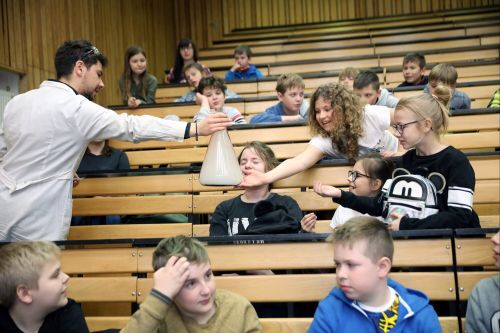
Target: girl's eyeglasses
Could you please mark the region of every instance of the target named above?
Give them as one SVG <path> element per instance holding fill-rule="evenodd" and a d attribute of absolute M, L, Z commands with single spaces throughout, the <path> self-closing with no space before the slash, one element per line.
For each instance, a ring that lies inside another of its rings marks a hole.
<path fill-rule="evenodd" d="M 349 170 L 348 173 L 348 179 L 353 182 L 359 177 L 363 177 L 372 178 L 369 176 L 356 171 Z"/>
<path fill-rule="evenodd" d="M 393 128 L 401 135 L 403 134 L 405 128 L 412 124 L 417 123 L 425 119 L 420 119 L 422 120 L 418 120 L 402 124 L 397 124 L 390 126 Z"/>

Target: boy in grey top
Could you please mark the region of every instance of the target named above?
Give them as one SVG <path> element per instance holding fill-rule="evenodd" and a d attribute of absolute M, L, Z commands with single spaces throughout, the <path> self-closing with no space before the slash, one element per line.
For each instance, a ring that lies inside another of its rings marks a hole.
<path fill-rule="evenodd" d="M 484 279 L 477 283 L 469 297 L 466 316 L 466 331 L 469 333 L 500 333 L 500 275 L 498 273 L 491 277 Z M 495 266 L 500 270 L 500 231 L 493 236 L 491 240 L 493 244 L 493 256 L 495 260 Z"/>
<path fill-rule="evenodd" d="M 208 117 L 210 113 L 218 112 L 222 112 L 226 114 L 233 124 L 245 124 L 246 120 L 236 108 L 225 106 L 224 107 L 226 87 L 223 80 L 213 76 L 205 77 L 198 83 L 196 102 L 201 105 L 199 112 L 194 116 L 193 121 L 198 122 Z"/>
<path fill-rule="evenodd" d="M 361 71 L 356 77 L 354 81 L 354 90 L 359 97 L 368 104 L 373 105 L 385 106 L 391 108 L 395 108 L 399 100 L 386 89 L 384 88 L 380 88 L 380 82 L 377 74 L 371 71 Z"/>

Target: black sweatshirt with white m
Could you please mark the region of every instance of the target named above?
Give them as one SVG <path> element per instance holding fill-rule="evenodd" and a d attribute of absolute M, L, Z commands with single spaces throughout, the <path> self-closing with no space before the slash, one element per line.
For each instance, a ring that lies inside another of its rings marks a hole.
<path fill-rule="evenodd" d="M 461 152 L 450 145 L 438 153 L 427 156 L 418 156 L 413 149 L 404 154 L 397 163 L 399 168 L 404 168 L 412 174 L 420 174 L 426 176 L 431 173 L 440 173 L 446 181 L 443 191 L 437 194 L 439 213 L 435 214 L 423 219 L 403 217 L 400 223 L 400 230 L 420 229 L 463 228 L 480 228 L 479 219 L 473 208 L 473 196 L 475 184 L 475 173 L 467 157 Z M 379 196 L 374 198 L 357 196 L 349 192 L 342 191 L 341 198 L 333 198 L 334 202 L 357 211 L 374 216 L 382 216 L 383 202 Z"/>

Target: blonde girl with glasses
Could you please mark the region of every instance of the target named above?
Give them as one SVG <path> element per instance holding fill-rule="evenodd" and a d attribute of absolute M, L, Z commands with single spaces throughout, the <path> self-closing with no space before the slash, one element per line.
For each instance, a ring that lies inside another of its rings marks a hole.
<path fill-rule="evenodd" d="M 450 88 L 440 85 L 434 90 L 434 95 L 424 94 L 404 98 L 400 100 L 395 110 L 393 126 L 400 144 L 403 148 L 408 150 L 398 163 L 398 167 L 406 169 L 410 174 L 419 174 L 425 177 L 431 175 L 438 176 L 443 181 L 437 188 L 437 200 L 439 212 L 423 219 L 413 218 L 397 213 L 391 214 L 389 228 L 393 230 L 454 228 L 480 228 L 478 216 L 473 209 L 473 197 L 475 185 L 475 176 L 474 171 L 468 159 L 463 153 L 451 146 L 446 145 L 440 142 L 441 135 L 447 132 L 448 120 L 448 106 L 451 96 Z M 334 201 L 345 207 L 374 216 L 382 215 L 383 201 L 378 197 L 357 196 L 353 193 L 343 191 L 316 181 L 314 185 L 315 192 L 322 196 L 332 197 Z"/>

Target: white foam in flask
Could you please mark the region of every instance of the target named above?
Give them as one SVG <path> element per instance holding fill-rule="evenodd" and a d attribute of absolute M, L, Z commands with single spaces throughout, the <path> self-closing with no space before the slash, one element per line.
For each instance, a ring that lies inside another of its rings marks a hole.
<path fill-rule="evenodd" d="M 226 129 L 225 129 L 212 134 L 203 163 L 201 168 L 199 181 L 202 185 L 219 186 L 238 185 L 243 179 L 241 170 L 230 139 Z"/>

